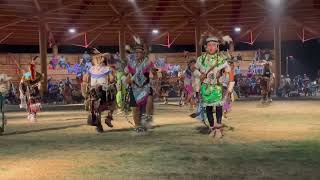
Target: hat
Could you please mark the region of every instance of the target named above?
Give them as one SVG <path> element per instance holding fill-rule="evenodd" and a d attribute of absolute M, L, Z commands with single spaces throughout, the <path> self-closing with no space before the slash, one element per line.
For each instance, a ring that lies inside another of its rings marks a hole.
<path fill-rule="evenodd" d="M 196 60 L 193 58 L 189 59 L 189 60 L 188 64 L 195 63 L 196 63 Z"/>
<path fill-rule="evenodd" d="M 219 41 L 217 37 L 213 36 L 210 36 L 206 38 L 206 44 L 210 42 L 213 42 L 219 44 Z"/>
<path fill-rule="evenodd" d="M 134 46 L 134 50 L 135 50 L 139 49 L 144 51 L 144 46 L 140 44 L 135 44 Z"/>
<path fill-rule="evenodd" d="M 140 49 L 144 51 L 145 49 L 144 48 L 142 39 L 139 39 L 141 38 L 134 35 L 133 38 L 135 43 L 133 47 L 134 50 Z"/>

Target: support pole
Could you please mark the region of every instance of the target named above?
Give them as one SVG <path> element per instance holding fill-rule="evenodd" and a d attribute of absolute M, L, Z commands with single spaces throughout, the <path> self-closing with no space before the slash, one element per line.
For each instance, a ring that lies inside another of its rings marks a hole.
<path fill-rule="evenodd" d="M 43 76 L 43 81 L 42 79 L 40 91 L 42 96 L 47 92 L 47 33 L 44 21 L 40 20 L 39 27 L 39 46 L 40 56 L 41 72 Z"/>
<path fill-rule="evenodd" d="M 286 75 L 289 75 L 289 69 L 288 71 L 289 67 L 289 60 L 287 56 L 286 63 Z"/>
<path fill-rule="evenodd" d="M 56 45 L 55 44 L 52 48 L 52 50 L 53 56 L 57 57 L 58 55 L 58 46 Z"/>
<path fill-rule="evenodd" d="M 121 20 L 119 35 L 119 46 L 120 60 L 122 61 L 126 61 L 125 46 L 125 23 L 122 21 Z"/>
<path fill-rule="evenodd" d="M 199 45 L 200 41 L 201 32 L 200 20 L 198 19 L 196 19 L 195 24 L 195 43 L 196 57 L 197 57 L 201 56 L 202 50 L 202 48 L 200 44 Z"/>
<path fill-rule="evenodd" d="M 229 50 L 230 52 L 234 52 L 235 51 L 235 47 L 234 42 L 230 42 L 229 46 Z"/>
<path fill-rule="evenodd" d="M 278 88 L 280 84 L 281 68 L 281 28 L 280 23 L 276 23 L 275 25 L 274 32 L 274 43 L 275 61 L 275 86 L 276 90 Z"/>

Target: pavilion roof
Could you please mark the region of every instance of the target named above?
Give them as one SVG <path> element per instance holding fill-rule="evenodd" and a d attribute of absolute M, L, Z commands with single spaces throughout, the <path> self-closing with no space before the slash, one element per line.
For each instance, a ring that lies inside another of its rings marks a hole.
<path fill-rule="evenodd" d="M 118 32 L 122 24 L 126 29 L 126 39 L 129 43 L 133 41 L 132 35 L 138 36 L 151 44 L 166 44 L 170 43 L 179 44 L 195 44 L 195 22 L 201 22 L 201 32 L 210 31 L 219 35 L 229 35 L 237 41 L 248 42 L 273 40 L 273 24 L 277 19 L 281 24 L 283 40 L 304 40 L 320 36 L 320 0 L 280 0 L 282 13 L 276 18 L 271 17 L 278 13 L 273 11 L 270 4 L 265 0 L 11 0 L 0 0 L 0 44 L 21 44 L 26 45 L 39 43 L 39 22 L 44 21 L 48 34 L 48 42 L 61 44 L 94 45 L 118 45 L 119 36 Z M 75 28 L 75 35 L 68 32 L 69 28 Z M 240 34 L 234 31 L 235 26 L 241 28 Z M 152 34 L 153 29 L 159 30 L 159 34 Z"/>

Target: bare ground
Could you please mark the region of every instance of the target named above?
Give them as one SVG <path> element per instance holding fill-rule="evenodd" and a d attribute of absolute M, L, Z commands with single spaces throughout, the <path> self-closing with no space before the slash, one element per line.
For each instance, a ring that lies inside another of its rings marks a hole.
<path fill-rule="evenodd" d="M 9 125 L 4 136 L 0 136 L 0 179 L 120 179 L 211 179 L 215 178 L 220 179 L 320 179 L 320 102 L 314 101 L 280 101 L 267 105 L 262 105 L 257 102 L 238 102 L 234 104 L 230 119 L 224 120 L 225 124 L 233 129 L 226 132 L 226 136 L 221 140 L 214 140 L 196 130 L 202 123 L 188 117 L 191 112 L 187 107 L 179 107 L 171 105 L 156 105 L 155 123 L 157 127 L 146 137 L 132 137 L 131 126 L 122 115 L 117 115 L 114 122 L 115 129 L 105 128 L 106 132 L 98 135 L 91 126 L 86 126 L 86 113 L 82 111 L 64 111 L 42 112 L 39 116 L 39 122 L 35 124 L 27 122 L 24 113 L 7 113 Z"/>

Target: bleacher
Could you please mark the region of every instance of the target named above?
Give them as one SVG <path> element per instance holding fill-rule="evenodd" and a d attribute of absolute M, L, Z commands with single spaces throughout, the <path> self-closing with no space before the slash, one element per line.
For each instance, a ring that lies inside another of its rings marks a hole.
<path fill-rule="evenodd" d="M 0 54 L 0 74 L 6 74 L 11 77 L 14 83 L 18 83 L 20 79 L 15 62 L 17 62 L 22 68 L 27 69 L 29 64 L 34 57 L 39 54 L 8 54 Z M 187 65 L 187 61 L 185 57 L 184 58 L 185 53 L 157 53 L 153 55 L 157 58 L 165 58 L 167 63 L 172 64 L 176 64 L 180 65 L 184 69 Z M 58 81 L 66 78 L 67 77 L 74 81 L 77 75 L 68 73 L 66 69 L 62 69 L 59 67 L 53 70 L 49 68 L 49 62 L 52 58 L 52 54 L 48 54 L 47 60 L 48 62 L 48 78 L 52 77 L 52 81 Z M 244 73 L 246 73 L 250 64 L 255 55 L 255 51 L 237 51 L 232 53 L 235 57 L 239 52 L 242 57 L 242 61 L 238 62 L 235 66 L 240 65 L 241 71 Z M 59 57 L 64 56 L 67 62 L 68 62 L 72 65 L 76 64 L 82 56 L 82 54 L 59 54 Z M 39 59 L 36 68 L 40 73 L 40 65 Z M 195 57 L 195 53 L 189 53 L 189 57 Z"/>

